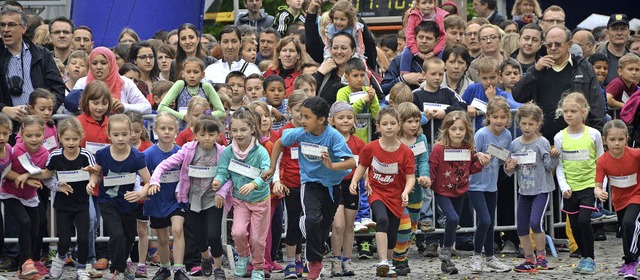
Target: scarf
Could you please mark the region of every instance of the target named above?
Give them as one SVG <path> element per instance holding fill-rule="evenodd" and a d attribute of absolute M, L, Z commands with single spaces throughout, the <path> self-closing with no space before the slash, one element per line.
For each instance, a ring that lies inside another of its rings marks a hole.
<path fill-rule="evenodd" d="M 235 156 L 236 157 L 240 160 L 242 160 L 246 159 L 250 152 L 253 148 L 255 145 L 256 140 L 255 137 L 252 137 L 248 147 L 247 147 L 243 152 L 239 146 L 238 147 L 237 141 L 232 141 L 232 150 Z"/>
<path fill-rule="evenodd" d="M 112 97 L 120 100 L 122 90 L 124 85 L 124 81 L 118 73 L 118 68 L 115 56 L 112 51 L 105 47 L 96 47 L 91 53 L 89 61 L 92 62 L 97 55 L 101 55 L 105 57 L 107 61 L 109 68 L 109 72 L 107 76 L 103 81 L 106 83 L 110 90 Z M 96 79 L 93 75 L 92 71 L 88 71 L 86 82 L 88 84 Z"/>

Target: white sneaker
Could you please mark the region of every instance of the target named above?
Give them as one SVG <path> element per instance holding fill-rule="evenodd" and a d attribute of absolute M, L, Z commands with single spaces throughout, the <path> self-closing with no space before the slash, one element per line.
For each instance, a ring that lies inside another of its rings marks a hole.
<path fill-rule="evenodd" d="M 470 264 L 470 268 L 472 273 L 481 273 L 483 270 L 484 265 L 485 267 L 485 260 L 483 256 L 481 255 L 474 255 L 471 257 Z"/>
<path fill-rule="evenodd" d="M 60 258 L 59 256 L 56 256 L 53 261 L 50 268 L 49 273 L 50 278 L 57 279 L 61 277 L 63 273 L 63 269 L 65 262 L 65 260 Z"/>
<path fill-rule="evenodd" d="M 76 280 L 89 280 L 91 279 L 89 274 L 86 270 L 82 269 L 78 269 L 76 273 L 77 277 L 76 276 Z"/>
<path fill-rule="evenodd" d="M 355 233 L 359 233 L 368 232 L 369 228 L 361 223 L 359 222 L 355 222 L 354 225 L 354 231 Z"/>
<path fill-rule="evenodd" d="M 363 225 L 367 227 L 372 228 L 376 227 L 377 224 L 374 221 L 369 218 L 362 218 L 360 222 Z"/>
<path fill-rule="evenodd" d="M 87 263 L 89 264 L 86 264 L 85 272 L 87 272 L 90 278 L 102 278 L 104 275 L 105 274 L 95 269 L 91 263 Z"/>
<path fill-rule="evenodd" d="M 485 267 L 487 271 L 494 272 L 505 272 L 509 271 L 513 268 L 512 267 L 505 264 L 499 260 L 495 256 L 485 262 Z"/>
<path fill-rule="evenodd" d="M 390 266 L 389 265 L 388 260 L 384 259 L 375 265 L 376 269 L 376 276 L 380 277 L 384 277 L 384 278 L 388 277 L 388 274 L 390 270 Z"/>

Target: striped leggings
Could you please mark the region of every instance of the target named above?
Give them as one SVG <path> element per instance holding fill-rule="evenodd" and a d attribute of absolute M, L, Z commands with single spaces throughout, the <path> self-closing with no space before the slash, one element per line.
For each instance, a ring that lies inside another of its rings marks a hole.
<path fill-rule="evenodd" d="M 414 203 L 409 204 L 405 209 L 403 214 L 400 219 L 400 223 L 398 231 L 396 244 L 393 253 L 392 257 L 393 261 L 402 262 L 406 261 L 408 255 L 411 242 L 415 235 L 417 228 L 418 222 L 420 215 L 420 211 L 422 204 L 422 200 Z"/>

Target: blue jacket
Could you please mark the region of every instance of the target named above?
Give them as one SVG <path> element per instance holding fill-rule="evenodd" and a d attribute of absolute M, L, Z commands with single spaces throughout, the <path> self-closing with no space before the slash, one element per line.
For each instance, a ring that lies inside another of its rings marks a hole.
<path fill-rule="evenodd" d="M 485 102 L 488 102 L 488 99 L 486 95 L 483 87 L 481 83 L 475 83 L 468 86 L 462 96 L 463 101 L 465 101 L 469 106 L 475 98 Z M 522 106 L 522 104 L 515 101 L 510 93 L 508 93 L 497 87 L 495 87 L 496 91 L 496 96 L 500 96 L 506 99 L 510 109 L 516 109 Z M 484 120 L 484 116 L 478 116 L 475 118 L 476 126 L 475 124 L 476 130 L 478 130 L 483 127 L 481 122 Z"/>
<path fill-rule="evenodd" d="M 399 55 L 394 58 L 390 63 L 385 74 L 381 83 L 382 89 L 385 95 L 389 94 L 390 90 L 395 84 L 399 82 L 406 83 L 402 77 L 400 73 L 400 64 L 401 56 Z M 421 73 L 423 70 L 422 66 L 423 62 L 421 58 L 415 57 L 411 62 L 410 72 L 415 73 Z M 411 85 L 407 84 L 412 90 L 418 89 L 419 85 Z"/>

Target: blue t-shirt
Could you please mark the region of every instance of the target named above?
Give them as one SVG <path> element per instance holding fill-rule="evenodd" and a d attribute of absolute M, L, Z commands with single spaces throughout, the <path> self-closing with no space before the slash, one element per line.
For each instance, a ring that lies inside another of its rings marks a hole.
<path fill-rule="evenodd" d="M 482 171 L 478 173 L 470 175 L 469 181 L 470 183 L 469 191 L 497 192 L 497 184 L 500 165 L 504 163 L 493 155 L 490 163 L 482 169 Z M 485 153 L 491 143 L 506 149 L 511 150 L 512 136 L 508 129 L 503 129 L 502 133 L 498 136 L 494 135 L 489 129 L 488 127 L 484 127 L 476 132 L 474 139 L 476 152 L 481 152 Z"/>
<path fill-rule="evenodd" d="M 296 143 L 310 143 L 320 145 L 327 147 L 332 162 L 339 162 L 346 158 L 353 158 L 352 152 L 349 148 L 343 136 L 331 126 L 327 126 L 325 130 L 321 135 L 317 136 L 309 132 L 305 132 L 303 128 L 284 129 L 281 140 L 284 146 L 290 146 Z M 330 187 L 339 185 L 344 177 L 351 172 L 351 169 L 338 171 L 329 169 L 322 163 L 322 159 L 318 157 L 306 155 L 305 156 L 299 148 L 299 156 L 298 160 L 300 167 L 301 183 L 314 182 L 319 183 L 326 187 Z"/>
<path fill-rule="evenodd" d="M 136 149 L 131 148 L 129 155 L 124 161 L 118 161 L 113 158 L 110 152 L 110 147 L 105 147 L 97 152 L 95 157 L 96 163 L 102 167 L 102 176 L 123 175 L 130 173 L 137 173 L 137 171 L 146 167 L 146 164 L 144 155 Z M 130 213 L 138 208 L 138 202 L 130 203 L 123 197 L 127 191 L 134 191 L 135 183 L 130 184 L 106 187 L 104 185 L 104 176 L 99 188 L 98 203 L 109 203 L 111 204 L 123 213 Z"/>
<path fill-rule="evenodd" d="M 145 201 L 144 206 L 144 215 L 151 216 L 155 218 L 162 218 L 167 217 L 178 208 L 187 209 L 187 204 L 179 203 L 176 199 L 175 190 L 178 182 L 173 183 L 160 183 L 160 192 L 155 194 L 156 195 L 149 196 L 149 200 Z M 168 152 L 164 152 L 156 145 L 151 146 L 143 152 L 147 166 L 151 174 L 152 174 L 156 167 L 163 161 L 180 150 L 180 146 L 174 144 L 174 146 L 172 150 Z M 180 172 L 180 166 L 179 166 L 169 171 Z"/>
<path fill-rule="evenodd" d="M 475 83 L 468 86 L 462 96 L 463 101 L 470 105 L 475 98 L 485 102 L 489 102 L 484 89 L 481 83 Z M 511 110 L 512 109 L 516 109 L 522 106 L 522 104 L 515 101 L 511 93 L 508 93 L 497 87 L 495 87 L 496 92 L 496 96 L 500 96 L 505 98 Z M 476 130 L 482 129 L 482 121 L 484 120 L 484 116 L 475 116 L 475 126 Z"/>

